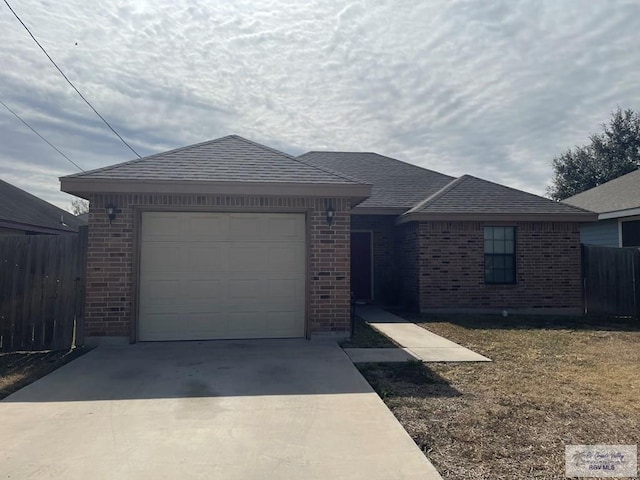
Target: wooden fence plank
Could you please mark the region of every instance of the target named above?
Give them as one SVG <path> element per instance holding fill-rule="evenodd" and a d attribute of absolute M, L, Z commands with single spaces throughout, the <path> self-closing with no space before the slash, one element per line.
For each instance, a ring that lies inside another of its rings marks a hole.
<path fill-rule="evenodd" d="M 0 351 L 9 351 L 18 349 L 41 350 L 71 348 L 74 336 L 74 326 L 77 320 L 78 312 L 82 313 L 84 273 L 83 269 L 86 261 L 86 228 L 81 239 L 75 234 L 68 234 L 57 236 L 40 235 L 36 236 L 8 236 L 0 238 Z"/>
<path fill-rule="evenodd" d="M 585 312 L 589 314 L 601 314 L 640 318 L 640 312 L 638 307 L 640 302 L 640 250 L 633 248 L 620 248 L 583 245 L 583 280 Z"/>
<path fill-rule="evenodd" d="M 85 336 L 84 314 L 86 285 L 87 253 L 88 241 L 88 227 L 84 226 L 79 229 L 78 239 L 76 272 L 76 276 L 75 280 L 76 286 L 74 307 L 75 327 L 75 345 L 83 345 Z"/>

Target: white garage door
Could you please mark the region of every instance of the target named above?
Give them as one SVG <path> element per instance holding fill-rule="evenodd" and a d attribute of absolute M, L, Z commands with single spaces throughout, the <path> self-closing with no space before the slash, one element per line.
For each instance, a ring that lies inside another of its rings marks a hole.
<path fill-rule="evenodd" d="M 303 337 L 304 333 L 305 303 L 305 217 L 301 214 L 199 213 L 173 212 L 144 212 L 142 219 L 138 338 L 143 341 L 213 339 Z"/>

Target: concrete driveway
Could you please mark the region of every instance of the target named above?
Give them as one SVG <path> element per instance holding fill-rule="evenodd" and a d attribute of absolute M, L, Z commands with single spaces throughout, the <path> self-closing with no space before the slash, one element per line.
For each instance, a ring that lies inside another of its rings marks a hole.
<path fill-rule="evenodd" d="M 337 344 L 294 340 L 192 342 L 141 344 L 125 347 L 100 347 L 0 402 L 0 472 L 2 478 L 127 479 L 323 479 L 437 479 L 441 478 Z"/>

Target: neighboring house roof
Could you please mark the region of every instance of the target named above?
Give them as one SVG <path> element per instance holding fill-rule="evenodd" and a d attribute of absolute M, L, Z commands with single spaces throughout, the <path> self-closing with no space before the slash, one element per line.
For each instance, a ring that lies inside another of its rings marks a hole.
<path fill-rule="evenodd" d="M 585 221 L 595 220 L 595 215 L 591 212 L 532 194 L 468 175 L 464 175 L 452 181 L 437 192 L 425 199 L 403 214 L 401 221 L 407 221 L 431 218 L 485 218 L 499 219 L 506 217 L 540 219 L 548 218 L 574 220 L 581 219 Z"/>
<path fill-rule="evenodd" d="M 0 226 L 12 229 L 45 233 L 54 233 L 77 232 L 79 226 L 86 225 L 84 221 L 80 220 L 72 214 L 0 179 Z"/>
<path fill-rule="evenodd" d="M 221 138 L 160 153 L 123 163 L 60 178 L 63 191 L 85 194 L 92 192 L 137 192 L 196 193 L 245 193 L 262 194 L 279 192 L 283 194 L 318 194 L 351 195 L 365 199 L 371 190 L 370 186 L 345 175 L 307 164 L 290 155 L 235 135 L 230 135 Z"/>
<path fill-rule="evenodd" d="M 563 201 L 564 203 L 593 211 L 603 215 L 599 218 L 615 218 L 630 215 L 640 214 L 640 212 L 633 211 L 640 209 L 640 169 L 632 172 L 593 188 L 573 196 Z"/>
<path fill-rule="evenodd" d="M 297 157 L 308 164 L 337 171 L 362 180 L 373 185 L 372 193 L 370 197 L 356 207 L 356 210 L 375 209 L 393 209 L 400 213 L 404 212 L 426 197 L 434 193 L 452 181 L 454 177 L 406 163 L 395 159 L 374 153 L 312 151 Z"/>

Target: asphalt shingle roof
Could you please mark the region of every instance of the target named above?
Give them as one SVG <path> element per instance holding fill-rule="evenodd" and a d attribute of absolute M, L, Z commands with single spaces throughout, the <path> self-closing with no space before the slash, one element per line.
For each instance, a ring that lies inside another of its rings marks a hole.
<path fill-rule="evenodd" d="M 230 135 L 225 137 L 156 154 L 135 160 L 69 176 L 64 178 L 80 178 L 114 180 L 230 182 L 289 183 L 349 185 L 360 183 L 346 176 L 304 163 L 292 156 L 248 140 L 236 135 Z"/>
<path fill-rule="evenodd" d="M 452 181 L 438 192 L 425 199 L 405 214 L 417 213 L 478 214 L 573 214 L 588 213 L 581 209 L 532 194 L 468 175 L 464 175 Z"/>
<path fill-rule="evenodd" d="M 39 198 L 4 181 L 0 180 L 0 221 L 23 224 L 27 226 L 31 226 L 54 229 L 62 231 L 78 231 L 78 227 L 86 224 L 86 222 L 79 219 L 70 213 L 55 206 Z M 60 222 L 62 216 L 65 226 Z"/>
<path fill-rule="evenodd" d="M 387 207 L 408 209 L 426 197 L 436 192 L 454 179 L 453 177 L 413 165 L 388 157 L 374 153 L 342 152 L 334 152 L 312 151 L 297 157 L 308 164 L 339 172 L 373 185 L 371 196 L 355 208 L 376 208 Z"/>
<path fill-rule="evenodd" d="M 564 203 L 593 211 L 597 213 L 603 213 L 636 208 L 640 208 L 640 169 L 632 172 L 564 200 Z"/>

